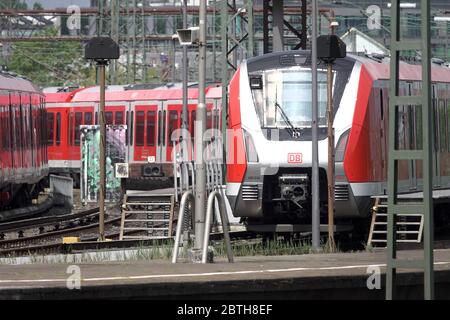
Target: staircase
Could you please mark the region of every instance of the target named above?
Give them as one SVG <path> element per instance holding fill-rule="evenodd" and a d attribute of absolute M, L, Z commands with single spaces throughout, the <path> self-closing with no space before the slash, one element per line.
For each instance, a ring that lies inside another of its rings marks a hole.
<path fill-rule="evenodd" d="M 134 195 L 127 193 L 124 197 L 122 208 L 122 214 L 120 232 L 120 240 L 124 240 L 131 239 L 136 240 L 159 239 L 164 239 L 172 237 L 172 226 L 173 224 L 175 200 L 173 194 L 141 194 Z"/>
<path fill-rule="evenodd" d="M 372 218 L 368 240 L 367 245 L 375 247 L 386 247 L 387 243 L 387 220 L 388 216 L 387 209 L 387 198 L 375 198 L 375 204 L 372 209 Z M 419 213 L 408 213 L 406 214 L 397 214 L 398 220 L 396 224 L 397 228 L 396 234 L 397 234 L 397 243 L 420 243 L 422 239 L 423 228 L 424 222 L 423 215 Z"/>

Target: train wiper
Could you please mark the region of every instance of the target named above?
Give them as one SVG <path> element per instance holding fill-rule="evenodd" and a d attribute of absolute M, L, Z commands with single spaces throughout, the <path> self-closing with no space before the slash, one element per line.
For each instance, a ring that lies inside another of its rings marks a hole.
<path fill-rule="evenodd" d="M 297 130 L 297 129 L 291 122 L 281 106 L 278 102 L 279 101 L 275 101 L 274 105 L 279 109 L 284 122 L 290 127 L 289 130 L 289 131 L 293 138 L 299 138 L 300 136 L 300 131 Z"/>

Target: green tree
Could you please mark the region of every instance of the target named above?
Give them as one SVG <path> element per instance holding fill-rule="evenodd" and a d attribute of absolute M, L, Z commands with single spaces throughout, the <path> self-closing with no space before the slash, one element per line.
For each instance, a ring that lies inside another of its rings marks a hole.
<path fill-rule="evenodd" d="M 7 0 L 3 1 L 0 1 L 0 8 L 11 9 L 27 9 L 28 7 L 25 1 L 21 0 Z"/>
<path fill-rule="evenodd" d="M 42 4 L 39 2 L 35 2 L 33 5 L 33 10 L 40 10 L 44 9 Z"/>
<path fill-rule="evenodd" d="M 8 70 L 27 77 L 37 84 L 43 87 L 54 86 L 65 86 L 74 85 L 87 86 L 95 84 L 95 69 L 84 58 L 84 46 L 81 42 L 52 40 L 43 42 L 41 41 L 32 41 L 16 42 L 12 44 L 12 54 L 7 64 Z M 52 38 L 58 34 L 56 29 L 52 28 L 46 30 L 39 35 Z"/>

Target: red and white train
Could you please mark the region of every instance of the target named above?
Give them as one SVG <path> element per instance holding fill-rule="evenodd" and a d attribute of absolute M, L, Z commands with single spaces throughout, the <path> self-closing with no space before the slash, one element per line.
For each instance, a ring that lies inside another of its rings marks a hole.
<path fill-rule="evenodd" d="M 226 192 L 235 216 L 243 217 L 254 223 L 286 223 L 310 221 L 311 189 L 311 55 L 309 51 L 292 51 L 269 54 L 252 58 L 241 64 L 230 83 L 228 127 L 234 131 L 234 139 L 228 139 L 228 152 L 235 151 L 227 167 L 227 185 Z M 387 194 L 388 120 L 389 92 L 389 59 L 377 59 L 350 55 L 344 59 L 337 59 L 333 68 L 334 127 L 336 139 L 336 185 L 335 190 L 336 218 L 366 218 L 369 214 L 373 196 Z M 434 187 L 438 189 L 450 188 L 450 68 L 436 65 L 432 67 L 433 106 L 435 125 L 434 148 Z M 327 191 L 326 175 L 328 154 L 326 107 L 326 66 L 319 65 L 318 79 L 319 113 L 319 156 L 320 198 L 322 212 L 326 213 Z M 421 149 L 421 108 L 414 106 L 399 108 L 398 138 L 399 148 Z M 422 177 L 421 167 L 411 160 L 399 163 L 399 192 L 421 191 Z M 401 62 L 400 71 L 401 82 L 400 95 L 416 95 L 421 89 L 421 66 Z"/>
<path fill-rule="evenodd" d="M 172 155 L 174 143 L 180 137 L 172 137 L 175 131 L 181 128 L 182 94 L 182 88 L 171 88 L 140 90 L 126 90 L 116 87 L 106 91 L 105 116 L 107 124 L 122 124 L 127 125 L 127 154 L 129 166 L 129 178 L 126 183 L 135 187 L 173 186 L 173 162 Z M 78 180 L 80 167 L 80 125 L 98 124 L 99 96 L 98 87 L 93 87 L 66 93 L 48 93 L 46 99 L 47 115 L 49 164 L 51 172 L 69 174 Z M 207 128 L 221 128 L 221 87 L 209 87 L 206 94 L 207 110 Z M 190 87 L 188 91 L 189 129 L 193 132 L 198 94 L 198 89 Z"/>
<path fill-rule="evenodd" d="M 45 98 L 41 91 L 28 80 L 6 72 L 0 72 L 0 211 L 7 208 L 25 205 L 31 201 L 32 197 L 38 193 L 43 185 L 41 183 L 48 174 L 47 150 L 46 141 L 46 126 Z"/>
<path fill-rule="evenodd" d="M 311 60 L 309 51 L 292 51 L 268 54 L 250 59 L 242 63 L 232 79 L 229 89 L 227 151 L 227 195 L 234 215 L 245 219 L 250 223 L 310 223 L 311 186 Z M 337 219 L 359 219 L 368 217 L 373 196 L 386 194 L 388 138 L 389 60 L 349 56 L 335 61 L 333 95 L 334 101 L 336 148 L 336 181 L 335 194 Z M 106 120 L 108 124 L 126 124 L 130 180 L 141 180 L 148 186 L 152 181 L 159 185 L 165 181 L 171 182 L 173 171 L 172 164 L 173 132 L 181 126 L 182 89 L 123 90 L 118 88 L 106 92 Z M 79 125 L 97 123 L 99 88 L 88 88 L 72 92 L 47 95 L 49 161 L 51 170 L 75 175 L 79 174 L 80 158 Z M 432 66 L 433 92 L 433 107 L 436 125 L 434 147 L 435 188 L 450 188 L 450 67 Z M 327 189 L 326 185 L 327 151 L 326 86 L 325 66 L 319 65 L 319 157 L 320 197 L 322 212 L 326 213 Z M 398 132 L 400 148 L 420 148 L 421 134 L 420 107 L 406 107 L 400 108 Z M 400 192 L 421 191 L 421 169 L 415 162 L 400 163 Z M 420 89 L 421 66 L 401 63 L 401 94 L 416 94 Z M 207 90 L 208 128 L 221 128 L 221 87 L 212 87 Z M 198 90 L 192 87 L 189 91 L 189 127 L 192 134 Z"/>

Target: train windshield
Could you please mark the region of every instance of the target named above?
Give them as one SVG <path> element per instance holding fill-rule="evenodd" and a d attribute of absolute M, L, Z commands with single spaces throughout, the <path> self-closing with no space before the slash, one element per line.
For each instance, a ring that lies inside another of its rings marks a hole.
<path fill-rule="evenodd" d="M 254 98 L 262 127 L 290 127 L 289 121 L 295 127 L 299 128 L 306 127 L 311 127 L 312 115 L 312 77 L 311 70 L 298 67 L 289 68 L 266 70 L 263 75 L 263 90 L 253 90 Z M 318 70 L 318 90 L 319 126 L 327 126 L 326 113 L 327 91 L 326 71 Z"/>

